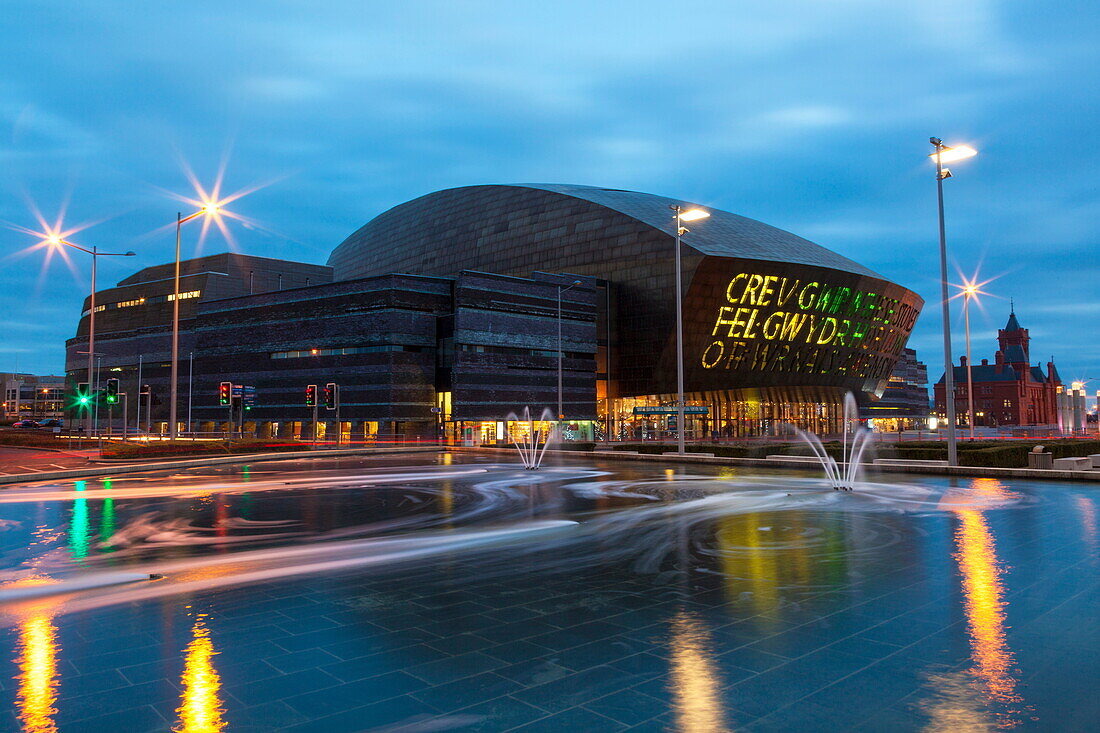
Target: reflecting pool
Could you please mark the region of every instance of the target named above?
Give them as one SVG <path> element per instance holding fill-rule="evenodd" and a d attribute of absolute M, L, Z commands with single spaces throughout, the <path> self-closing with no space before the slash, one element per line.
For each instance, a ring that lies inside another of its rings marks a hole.
<path fill-rule="evenodd" d="M 830 491 L 816 473 L 561 459 L 537 472 L 472 456 L 425 453 L 395 457 L 286 461 L 8 488 L 0 493 L 0 660 L 1 730 L 50 731 L 546 731 L 923 730 L 1085 730 L 1100 716 L 1092 687 L 1100 675 L 1100 578 L 1096 488 L 1081 484 L 875 475 L 853 493 Z"/>

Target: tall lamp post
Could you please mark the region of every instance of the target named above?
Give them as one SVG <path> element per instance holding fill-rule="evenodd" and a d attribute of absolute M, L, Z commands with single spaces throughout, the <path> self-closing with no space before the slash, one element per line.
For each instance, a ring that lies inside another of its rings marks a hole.
<path fill-rule="evenodd" d="M 677 454 L 685 455 L 685 415 L 683 337 L 681 245 L 682 236 L 689 231 L 682 222 L 700 220 L 710 216 L 709 212 L 698 208 L 684 209 L 680 204 L 669 206 L 675 213 L 675 279 L 676 325 L 677 409 Z"/>
<path fill-rule="evenodd" d="M 177 212 L 177 221 L 175 243 L 175 258 L 173 300 L 173 314 L 171 348 L 170 385 L 170 409 L 169 413 L 170 431 L 170 439 L 174 441 L 178 438 L 177 407 L 178 393 L 179 311 L 181 251 L 181 229 L 183 224 L 201 216 L 216 214 L 220 207 L 216 202 L 208 202 L 200 210 L 184 218 L 181 212 Z"/>
<path fill-rule="evenodd" d="M 562 294 L 582 283 L 580 280 L 574 280 L 571 284 L 563 288 L 559 283 L 557 287 L 557 354 L 558 358 L 557 371 L 557 392 L 558 412 L 557 410 L 559 439 L 561 431 L 561 422 L 564 418 L 563 401 L 563 362 L 562 339 Z"/>
<path fill-rule="evenodd" d="M 956 435 L 955 394 L 950 328 L 950 315 L 947 270 L 947 259 L 943 191 L 943 181 L 953 175 L 943 164 L 975 156 L 978 152 L 971 147 L 962 145 L 952 147 L 944 145 L 941 139 L 931 136 L 930 141 L 935 151 L 930 157 L 934 159 L 936 166 L 940 257 L 941 295 L 943 326 L 945 377 L 945 399 L 948 445 L 948 464 L 954 466 L 958 464 Z"/>
<path fill-rule="evenodd" d="M 102 256 L 136 256 L 132 250 L 122 253 L 100 251 L 94 246 L 89 249 L 66 240 L 55 234 L 51 234 L 46 240 L 48 244 L 55 247 L 64 246 L 89 254 L 92 258 L 89 321 L 89 331 L 87 369 L 87 379 L 88 389 L 91 390 L 94 382 L 95 336 L 95 321 L 96 307 L 95 302 L 97 267 L 98 258 Z M 85 415 L 86 428 L 90 434 L 91 420 L 91 412 L 90 407 Z"/>

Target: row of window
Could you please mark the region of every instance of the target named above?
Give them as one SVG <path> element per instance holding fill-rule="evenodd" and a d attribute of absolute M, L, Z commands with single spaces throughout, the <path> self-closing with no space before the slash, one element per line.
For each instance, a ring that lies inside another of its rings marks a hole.
<path fill-rule="evenodd" d="M 303 350 L 276 352 L 271 353 L 271 359 L 287 359 L 311 357 L 347 355 L 386 352 L 408 352 L 417 353 L 427 351 L 429 347 L 392 344 L 377 345 L 356 347 L 318 348 Z"/>
<path fill-rule="evenodd" d="M 411 352 L 416 353 L 429 351 L 431 347 L 392 344 L 356 347 L 318 348 L 303 350 L 272 352 L 271 359 L 287 359 L 386 352 Z M 507 355 L 556 357 L 558 352 L 551 350 L 539 350 L 510 347 L 469 344 L 458 344 L 457 350 L 467 352 Z M 563 352 L 564 358 L 591 359 L 593 354 L 585 352 Z"/>
<path fill-rule="evenodd" d="M 158 303 L 171 302 L 175 300 L 177 296 L 173 293 L 165 295 L 155 296 L 147 298 L 143 297 L 131 300 L 97 305 L 94 310 L 98 313 L 110 309 L 118 309 Z M 201 297 L 201 289 L 179 293 L 179 300 L 192 299 Z M 82 316 L 88 315 L 89 311 L 85 310 L 82 314 Z"/>
<path fill-rule="evenodd" d="M 457 344 L 458 350 L 468 352 L 507 355 L 557 357 L 558 353 L 556 350 L 546 350 L 528 349 L 513 347 L 494 346 L 471 344 Z M 563 356 L 567 358 L 584 359 L 592 359 L 593 355 L 587 352 L 575 352 L 563 351 Z"/>

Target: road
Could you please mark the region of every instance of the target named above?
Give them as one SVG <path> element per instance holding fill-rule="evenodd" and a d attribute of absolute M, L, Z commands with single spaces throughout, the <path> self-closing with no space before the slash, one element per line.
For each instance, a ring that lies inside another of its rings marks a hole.
<path fill-rule="evenodd" d="M 98 449 L 56 451 L 0 446 L 0 475 L 29 474 L 66 469 L 87 467 L 98 455 Z"/>

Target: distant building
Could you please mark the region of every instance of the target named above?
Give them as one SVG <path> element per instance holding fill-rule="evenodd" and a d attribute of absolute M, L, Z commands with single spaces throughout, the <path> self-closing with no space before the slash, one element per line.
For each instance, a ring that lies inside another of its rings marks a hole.
<path fill-rule="evenodd" d="M 65 376 L 39 376 L 22 373 L 0 373 L 0 381 L 3 385 L 3 399 L 2 414 L 4 420 L 37 419 L 62 417 L 64 406 Z"/>
<path fill-rule="evenodd" d="M 902 430 L 918 430 L 926 427 L 930 412 L 927 366 L 918 360 L 915 350 L 906 347 L 888 380 L 882 395 L 878 400 L 863 399 L 860 408 L 860 418 L 868 419 L 871 429 L 881 432 L 896 432 Z"/>
<path fill-rule="evenodd" d="M 995 353 L 993 365 L 986 359 L 972 366 L 974 421 L 976 427 L 1058 425 L 1057 395 L 1062 391 L 1062 382 L 1053 361 L 1047 362 L 1045 372 L 1040 365 L 1031 365 L 1029 352 L 1030 340 L 1028 330 L 1021 327 L 1013 308 L 1004 328 L 998 331 L 999 350 Z M 959 424 L 968 424 L 967 372 L 965 356 L 954 369 L 955 391 L 955 409 Z M 940 418 L 946 417 L 944 378 L 942 377 L 935 387 L 936 412 Z"/>

